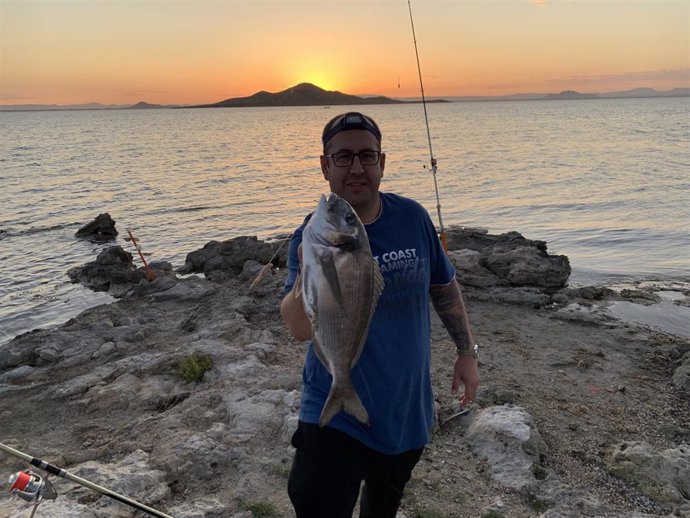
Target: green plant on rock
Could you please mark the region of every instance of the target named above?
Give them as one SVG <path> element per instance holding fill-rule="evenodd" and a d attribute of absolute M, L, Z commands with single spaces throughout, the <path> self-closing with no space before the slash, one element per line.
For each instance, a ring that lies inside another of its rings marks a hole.
<path fill-rule="evenodd" d="M 181 378 L 188 382 L 198 382 L 202 380 L 205 372 L 211 369 L 213 364 L 212 359 L 208 354 L 198 353 L 195 352 L 181 361 L 178 366 L 177 372 Z"/>

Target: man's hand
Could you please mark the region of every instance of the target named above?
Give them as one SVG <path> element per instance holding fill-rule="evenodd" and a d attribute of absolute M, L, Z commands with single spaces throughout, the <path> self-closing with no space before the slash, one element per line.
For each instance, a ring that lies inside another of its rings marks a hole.
<path fill-rule="evenodd" d="M 456 347 L 464 351 L 474 347 L 474 342 L 469 325 L 467 314 L 458 282 L 454 279 L 449 285 L 435 286 L 430 287 L 430 294 L 436 311 L 450 335 Z M 454 395 L 460 390 L 461 385 L 464 385 L 464 390 L 459 398 L 461 407 L 465 407 L 474 400 L 479 381 L 477 359 L 472 356 L 463 355 L 456 358 L 454 365 L 453 381 L 451 390 Z"/>
<path fill-rule="evenodd" d="M 288 329 L 294 338 L 300 341 L 306 341 L 310 339 L 312 333 L 311 324 L 305 312 L 300 289 L 299 288 L 299 282 L 296 281 L 291 292 L 284 297 L 281 303 L 280 310 L 284 321 Z M 298 251 L 298 255 L 301 271 L 302 255 L 302 245 L 300 244 Z"/>
<path fill-rule="evenodd" d="M 461 409 L 473 402 L 476 394 L 479 381 L 477 359 L 472 356 L 457 356 L 454 366 L 452 388 L 451 390 L 454 395 L 458 393 L 462 385 L 464 385 L 464 391 L 460 393 L 459 400 Z"/>

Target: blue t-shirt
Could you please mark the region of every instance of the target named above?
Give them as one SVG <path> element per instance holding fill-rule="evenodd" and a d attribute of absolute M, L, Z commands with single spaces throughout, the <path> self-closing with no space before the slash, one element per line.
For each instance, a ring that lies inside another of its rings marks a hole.
<path fill-rule="evenodd" d="M 370 427 L 364 426 L 353 417 L 341 411 L 331 421 L 328 426 L 341 430 L 373 449 L 386 454 L 395 454 L 422 447 L 428 443 L 434 417 L 434 402 L 430 374 L 430 336 L 429 285 L 445 285 L 453 280 L 455 271 L 444 252 L 428 213 L 421 205 L 411 199 L 388 193 L 380 193 L 381 213 L 375 221 L 365 226 L 374 258 L 378 263 L 385 282 L 385 287 L 379 299 L 360 359 L 351 372 L 351 378 L 358 394 L 370 417 Z M 300 420 L 317 424 L 330 389 L 332 377 L 318 359 L 310 342 L 307 352 L 303 375 Z M 286 292 L 292 289 L 298 272 L 297 249 L 302 240 L 302 232 L 309 215 L 290 240 Z"/>

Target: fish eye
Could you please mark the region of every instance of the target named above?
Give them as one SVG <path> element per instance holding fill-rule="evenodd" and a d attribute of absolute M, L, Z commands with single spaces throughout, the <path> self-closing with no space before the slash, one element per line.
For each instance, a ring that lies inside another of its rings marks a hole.
<path fill-rule="evenodd" d="M 348 214 L 345 218 L 346 223 L 347 223 L 350 225 L 354 225 L 355 223 L 355 218 L 352 214 Z"/>

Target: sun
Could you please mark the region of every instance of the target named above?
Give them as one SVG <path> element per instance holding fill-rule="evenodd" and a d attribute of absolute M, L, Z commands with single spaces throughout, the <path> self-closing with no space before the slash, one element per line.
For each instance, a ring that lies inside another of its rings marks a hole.
<path fill-rule="evenodd" d="M 326 72 L 316 71 L 313 71 L 306 73 L 300 78 L 298 82 L 303 82 L 310 83 L 321 88 L 325 90 L 337 90 L 337 87 L 335 85 L 335 81 Z"/>
<path fill-rule="evenodd" d="M 290 84 L 310 83 L 323 89 L 331 91 L 336 90 L 343 91 L 343 84 L 341 74 L 337 71 L 330 70 L 326 67 L 314 66 L 314 63 L 302 62 L 290 68 L 289 75 L 291 79 Z"/>

